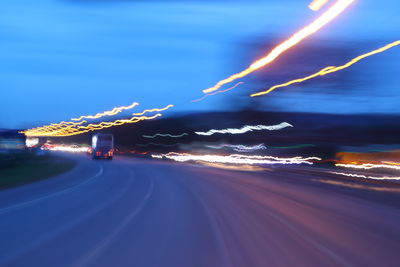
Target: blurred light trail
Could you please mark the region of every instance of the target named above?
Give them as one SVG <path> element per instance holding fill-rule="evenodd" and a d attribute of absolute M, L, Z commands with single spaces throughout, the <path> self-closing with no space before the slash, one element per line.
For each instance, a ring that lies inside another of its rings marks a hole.
<path fill-rule="evenodd" d="M 292 125 L 286 122 L 282 122 L 282 123 L 275 125 L 268 125 L 270 126 L 265 125 L 261 125 L 249 126 L 247 125 L 243 127 L 238 129 L 234 128 L 230 128 L 218 130 L 213 129 L 206 132 L 194 132 L 198 135 L 204 135 L 208 136 L 212 135 L 216 133 L 227 134 L 225 133 L 234 134 L 241 134 L 245 133 L 249 131 L 258 130 L 279 130 L 288 127 L 293 127 Z"/>
<path fill-rule="evenodd" d="M 142 137 L 147 138 L 155 138 L 159 136 L 162 137 L 166 137 L 177 138 L 189 135 L 187 133 L 183 133 L 178 135 L 165 134 L 161 134 L 157 133 L 158 134 L 150 135 L 142 135 Z"/>
<path fill-rule="evenodd" d="M 384 161 L 382 163 L 388 164 L 391 165 L 395 165 L 400 166 L 400 163 L 396 162 Z"/>
<path fill-rule="evenodd" d="M 327 172 L 329 173 L 346 176 L 351 177 L 362 178 L 366 179 L 381 180 L 400 180 L 400 177 L 384 176 L 373 176 L 358 174 L 347 173 L 337 172 L 331 171 L 333 172 Z"/>
<path fill-rule="evenodd" d="M 53 136 L 62 137 L 76 135 L 84 133 L 91 131 L 99 130 L 112 127 L 113 126 L 118 126 L 123 124 L 134 123 L 144 120 L 154 119 L 162 115 L 158 113 L 152 116 L 134 116 L 129 119 L 121 119 L 113 121 L 105 122 L 101 122 L 96 124 L 92 123 L 85 125 L 88 122 L 84 120 L 77 122 L 68 121 L 70 122 L 63 121 L 59 123 L 54 123 L 52 124 L 25 130 L 20 132 L 28 136 L 34 137 L 35 136 Z M 77 120 L 82 118 L 91 116 L 90 118 L 115 115 L 123 110 L 139 105 L 136 102 L 132 104 L 133 105 L 114 108 L 113 110 L 100 113 L 94 115 L 82 116 L 74 120 Z M 163 111 L 174 106 L 172 105 L 168 105 L 163 108 L 157 108 L 145 110 L 140 113 L 133 113 L 135 114 L 142 115 L 149 112 L 159 111 Z"/>
<path fill-rule="evenodd" d="M 346 164 L 338 163 L 334 166 L 349 168 L 359 169 L 370 170 L 368 169 L 384 168 L 391 169 L 400 170 L 400 166 L 391 164 L 374 164 L 370 163 L 358 164 Z"/>
<path fill-rule="evenodd" d="M 316 11 L 318 10 L 326 4 L 329 0 L 314 0 L 308 5 L 310 6 L 308 6 L 311 10 Z"/>
<path fill-rule="evenodd" d="M 72 118 L 71 120 L 75 121 L 79 121 L 85 118 L 88 119 L 95 119 L 100 118 L 104 116 L 112 116 L 117 114 L 123 111 L 124 110 L 128 110 L 133 108 L 140 104 L 136 102 L 135 102 L 128 106 L 126 106 L 116 107 L 109 111 L 101 112 L 103 113 L 98 113 L 95 115 L 87 115 L 81 116 L 78 118 Z"/>
<path fill-rule="evenodd" d="M 203 165 L 216 168 L 231 170 L 244 171 L 270 171 L 271 169 L 266 168 L 258 166 L 243 164 L 237 164 L 233 165 L 229 164 L 217 163 L 206 162 L 202 162 L 202 166 Z"/>
<path fill-rule="evenodd" d="M 136 116 L 140 116 L 146 113 L 151 112 L 159 112 L 164 111 L 174 106 L 175 105 L 170 104 L 166 106 L 167 107 L 161 108 L 147 109 L 140 113 L 134 113 L 131 115 Z"/>
<path fill-rule="evenodd" d="M 296 45 L 304 39 L 313 34 L 319 30 L 331 21 L 345 10 L 349 5 L 356 0 L 337 0 L 334 5 L 333 5 L 319 17 L 312 22 L 308 25 L 301 29 L 286 40 L 277 46 L 269 53 L 267 55 L 251 64 L 248 68 L 238 73 L 234 74 L 229 77 L 218 82 L 213 86 L 204 90 L 203 89 L 203 93 L 209 93 L 218 90 L 222 86 L 235 80 L 243 77 L 256 70 L 261 68 L 275 60 L 281 54 L 292 47 Z"/>
<path fill-rule="evenodd" d="M 329 66 L 315 73 L 310 75 L 303 78 L 295 79 L 285 83 L 277 85 L 274 86 L 265 91 L 263 91 L 249 95 L 252 97 L 258 96 L 270 93 L 272 91 L 278 88 L 289 86 L 289 85 L 302 82 L 319 76 L 323 76 L 349 67 L 361 60 L 365 58 L 385 51 L 396 46 L 400 45 L 400 40 L 398 40 L 380 48 L 364 54 L 359 56 L 344 64 L 340 66 Z"/>
<path fill-rule="evenodd" d="M 149 117 L 150 116 L 145 116 L 133 117 L 129 119 L 122 119 L 110 122 L 102 122 L 98 124 L 90 124 L 86 126 L 78 126 L 78 130 L 72 129 L 72 131 L 68 131 L 59 133 L 53 136 L 69 136 L 76 135 L 84 133 L 91 131 L 99 130 L 109 128 L 115 126 L 119 126 L 125 124 L 136 123 L 143 120 L 150 120 L 162 116 L 162 114 L 158 113 L 154 115 Z"/>
<path fill-rule="evenodd" d="M 180 162 L 193 161 L 208 162 L 215 163 L 238 164 L 247 164 L 251 165 L 256 164 L 307 164 L 311 165 L 314 163 L 309 160 L 322 160 L 319 158 L 315 157 L 301 158 L 303 157 L 282 158 L 270 156 L 248 155 L 248 156 L 236 154 L 226 155 L 212 155 L 208 154 L 204 155 L 200 155 L 185 153 L 170 152 L 166 154 L 156 155 L 152 155 L 152 157 L 158 158 L 162 157 Z"/>
<path fill-rule="evenodd" d="M 238 152 L 253 152 L 253 151 L 266 149 L 267 148 L 263 145 L 265 144 L 261 144 L 250 146 L 240 145 L 222 144 L 220 145 L 206 145 L 206 147 L 214 149 L 221 149 L 226 147 L 233 148 L 233 150 L 237 151 Z"/>
<path fill-rule="evenodd" d="M 146 116 L 133 117 L 129 119 L 120 119 L 115 121 L 109 122 L 103 122 L 96 124 L 90 124 L 83 126 L 69 126 L 54 130 L 43 131 L 41 130 L 27 130 L 22 132 L 27 136 L 49 136 L 62 137 L 76 135 L 84 133 L 91 131 L 99 130 L 130 123 L 136 123 L 143 120 L 147 120 L 154 119 L 162 115 L 158 113 L 150 117 Z"/>
<path fill-rule="evenodd" d="M 85 115 L 78 118 L 72 118 L 70 122 L 63 121 L 59 123 L 53 123 L 47 126 L 43 126 L 41 127 L 35 128 L 36 130 L 40 130 L 40 132 L 51 130 L 55 130 L 65 127 L 63 126 L 74 125 L 78 125 L 86 123 L 88 121 L 81 121 L 81 120 L 85 118 L 90 119 L 95 119 L 100 118 L 106 116 L 112 116 L 117 114 L 123 111 L 124 110 L 128 110 L 133 108 L 140 104 L 136 102 L 135 102 L 128 106 L 124 106 L 113 108 L 112 110 L 99 113 L 95 115 Z M 79 121 L 81 122 L 71 122 L 73 121 Z M 31 133 L 34 130 L 34 129 L 31 129 Z"/>
<path fill-rule="evenodd" d="M 83 147 L 75 145 L 70 145 L 48 144 L 44 144 L 41 148 L 42 150 L 59 151 L 67 152 L 80 153 L 89 152 L 90 147 Z"/>
<path fill-rule="evenodd" d="M 198 102 L 203 100 L 209 96 L 215 95 L 221 93 L 229 91 L 235 88 L 241 84 L 245 83 L 243 82 L 239 82 L 237 83 L 233 86 L 229 88 L 222 90 L 207 94 L 198 99 L 193 100 L 190 102 Z"/>
<path fill-rule="evenodd" d="M 32 132 L 41 132 L 52 131 L 60 129 L 64 127 L 74 126 L 81 125 L 87 123 L 87 121 L 83 120 L 84 121 L 76 122 L 67 122 L 63 121 L 59 123 L 54 123 L 40 127 L 33 128 L 28 131 Z"/>
<path fill-rule="evenodd" d="M 87 123 L 87 121 L 83 120 L 84 121 L 76 122 L 65 122 L 65 121 L 58 123 L 52 123 L 52 124 L 34 128 L 23 131 L 21 132 L 23 133 L 27 136 L 44 136 L 45 133 L 53 132 L 58 131 L 64 128 L 73 127 Z"/>

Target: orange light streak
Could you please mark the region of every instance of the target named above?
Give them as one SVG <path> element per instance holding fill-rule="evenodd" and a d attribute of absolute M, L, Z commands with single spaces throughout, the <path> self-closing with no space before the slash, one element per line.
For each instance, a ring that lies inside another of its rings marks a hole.
<path fill-rule="evenodd" d="M 128 106 L 126 106 L 116 107 L 109 111 L 101 112 L 103 113 L 98 113 L 94 115 L 87 115 L 81 116 L 78 118 L 72 118 L 71 120 L 75 121 L 79 121 L 85 118 L 90 119 L 96 119 L 105 116 L 112 116 L 117 114 L 123 111 L 124 110 L 128 110 L 133 108 L 140 104 L 136 102 L 135 102 Z"/>
<path fill-rule="evenodd" d="M 169 104 L 171 105 L 167 105 L 166 107 L 158 109 L 158 108 L 151 109 L 147 109 L 140 113 L 134 113 L 131 115 L 135 116 L 139 116 L 149 112 L 159 112 L 164 111 L 174 106 L 175 105 Z"/>
<path fill-rule="evenodd" d="M 163 108 L 157 108 L 145 110 L 140 113 L 133 113 L 134 116 L 129 119 L 121 119 L 109 122 L 101 122 L 96 124 L 92 123 L 85 125 L 88 121 L 83 120 L 79 122 L 68 122 L 64 121 L 60 123 L 56 123 L 22 131 L 26 136 L 34 137 L 35 136 L 54 136 L 61 137 L 81 134 L 86 132 L 98 130 L 130 123 L 135 123 L 143 120 L 154 119 L 162 115 L 158 113 L 152 116 L 139 116 L 148 112 L 163 111 L 174 106 L 172 105 L 168 105 Z M 139 104 L 136 103 L 131 104 L 133 105 L 114 108 L 113 110 L 100 113 L 98 113 L 95 115 L 82 116 L 76 120 L 89 117 L 92 118 L 96 117 L 97 118 L 104 116 L 111 116 L 117 114 L 123 110 L 131 108 Z"/>
<path fill-rule="evenodd" d="M 91 124 L 84 126 L 76 126 L 78 127 L 70 126 L 53 131 L 35 132 L 31 132 L 28 130 L 24 132 L 26 136 L 38 136 L 59 137 L 72 136 L 92 131 L 99 130 L 130 123 L 136 123 L 143 120 L 147 120 L 154 119 L 158 117 L 162 116 L 162 114 L 158 113 L 150 117 L 146 116 L 133 117 L 129 119 L 122 119 L 110 122 L 102 122 L 98 124 Z"/>
<path fill-rule="evenodd" d="M 361 55 L 344 64 L 340 66 L 330 66 L 326 67 L 315 73 L 305 77 L 292 80 L 288 82 L 281 84 L 279 84 L 269 88 L 268 90 L 252 94 L 249 96 L 253 97 L 267 94 L 278 88 L 285 87 L 291 85 L 291 84 L 300 83 L 304 81 L 312 79 L 319 76 L 323 76 L 328 74 L 342 70 L 351 66 L 361 60 L 365 58 L 385 51 L 396 46 L 400 45 L 400 40 L 397 40 L 382 47 L 367 53 Z"/>
<path fill-rule="evenodd" d="M 335 4 L 333 5 L 319 17 L 309 24 L 294 34 L 289 38 L 277 46 L 269 53 L 267 55 L 251 64 L 248 68 L 238 73 L 234 74 L 229 77 L 218 82 L 213 86 L 204 90 L 203 89 L 203 93 L 209 93 L 217 90 L 223 85 L 231 82 L 239 78 L 241 78 L 254 71 L 261 68 L 275 60 L 280 54 L 294 46 L 306 38 L 319 30 L 343 12 L 349 5 L 356 0 L 337 0 Z"/>

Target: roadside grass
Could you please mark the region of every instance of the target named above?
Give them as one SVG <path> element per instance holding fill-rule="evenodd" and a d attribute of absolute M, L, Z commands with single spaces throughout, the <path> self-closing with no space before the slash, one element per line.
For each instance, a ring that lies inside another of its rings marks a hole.
<path fill-rule="evenodd" d="M 73 168 L 76 164 L 72 160 L 52 155 L 48 155 L 38 156 L 32 153 L 18 153 L 11 155 L 0 155 L 0 190 L 33 182 L 56 176 Z"/>

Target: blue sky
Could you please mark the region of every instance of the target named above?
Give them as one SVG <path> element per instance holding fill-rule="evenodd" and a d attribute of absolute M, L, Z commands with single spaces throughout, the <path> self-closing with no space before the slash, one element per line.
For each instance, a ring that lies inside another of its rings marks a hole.
<path fill-rule="evenodd" d="M 91 114 L 136 101 L 141 103 L 138 109 L 176 104 L 176 111 L 216 110 L 223 108 L 224 94 L 197 104 L 190 104 L 189 100 L 201 97 L 201 91 L 220 79 L 240 69 L 246 62 L 235 62 L 238 44 L 250 38 L 291 34 L 319 14 L 307 9 L 308 0 L 265 1 L 86 1 L 44 0 L 39 1 L 11 0 L 0 3 L 0 91 L 0 128 L 23 128 L 45 123 L 56 122 L 85 114 Z M 367 39 L 382 45 L 398 39 L 400 35 L 398 13 L 400 3 L 394 0 L 380 1 L 358 0 L 346 13 L 313 37 L 317 40 L 329 39 L 362 41 Z M 369 89 L 372 96 L 361 98 L 357 95 L 331 99 L 323 94 L 302 92 L 284 95 L 279 93 L 274 101 L 284 109 L 300 111 L 310 111 L 309 100 L 315 98 L 316 105 L 312 104 L 318 112 L 369 112 L 369 103 L 374 103 L 379 107 L 373 112 L 400 112 L 397 102 L 400 96 L 398 75 L 392 75 L 399 67 L 399 47 L 385 55 L 385 64 L 377 66 L 389 69 L 389 73 L 382 74 L 391 77 L 381 88 Z M 365 47 L 365 53 L 376 46 Z"/>

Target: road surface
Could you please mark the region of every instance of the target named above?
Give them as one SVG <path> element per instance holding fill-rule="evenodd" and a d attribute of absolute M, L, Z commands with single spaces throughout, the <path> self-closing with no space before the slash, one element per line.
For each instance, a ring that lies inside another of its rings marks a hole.
<path fill-rule="evenodd" d="M 353 185 L 322 171 L 300 166 L 293 168 L 273 168 L 263 171 L 251 172 L 219 169 L 199 165 L 119 157 L 112 161 L 101 160 L 93 161 L 85 156 L 74 156 L 79 163 L 73 170 L 60 176 L 20 187 L 0 191 L 0 266 L 173 266 L 195 267 L 234 266 L 400 266 L 400 194 L 398 188 L 389 188 L 373 185 Z"/>

